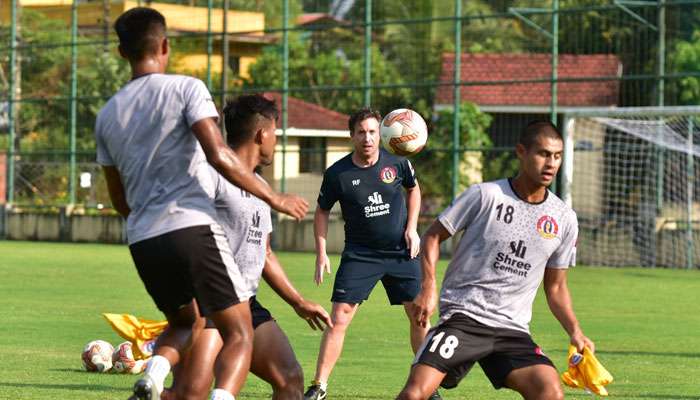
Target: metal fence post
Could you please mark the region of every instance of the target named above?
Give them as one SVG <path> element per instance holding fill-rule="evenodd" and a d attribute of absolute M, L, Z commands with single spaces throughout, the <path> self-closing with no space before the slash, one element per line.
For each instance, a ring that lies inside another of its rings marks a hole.
<path fill-rule="evenodd" d="M 574 143 L 575 119 L 569 115 L 565 114 L 563 118 L 562 131 L 564 144 L 563 155 L 563 161 L 561 167 L 561 178 L 562 182 L 561 187 L 561 198 L 567 205 L 572 206 L 573 199 L 572 192 L 574 160 Z"/>
<path fill-rule="evenodd" d="M 73 0 L 71 7 L 71 61 L 70 94 L 69 98 L 70 103 L 69 154 L 69 209 L 76 203 L 76 130 L 77 108 L 77 40 L 78 10 L 77 12 L 78 0 Z"/>
<path fill-rule="evenodd" d="M 694 116 L 690 116 L 688 124 L 688 142 L 687 165 L 687 232 L 686 230 L 688 244 L 687 249 L 687 268 L 691 270 L 694 266 L 694 252 L 693 215 L 694 179 L 695 181 L 694 162 L 693 146 L 694 122 Z"/>
<path fill-rule="evenodd" d="M 15 140 L 16 136 L 15 127 L 15 96 L 16 92 L 15 83 L 17 63 L 17 14 L 18 0 L 11 0 L 10 48 L 8 94 L 8 123 L 9 137 L 7 159 L 7 194 L 6 192 L 7 207 L 11 208 L 14 198 L 15 159 Z"/>
<path fill-rule="evenodd" d="M 289 77 L 289 37 L 288 33 L 289 5 L 289 0 L 284 0 L 283 5 L 283 79 L 282 83 L 283 87 L 282 94 L 282 172 L 280 189 L 282 193 L 286 192 L 286 166 L 287 138 L 288 116 L 288 99 Z"/>
<path fill-rule="evenodd" d="M 366 0 L 365 15 L 365 24 L 364 59 L 364 107 L 370 107 L 371 101 L 371 74 L 372 64 L 371 66 L 372 58 L 371 49 L 372 39 L 371 35 L 372 27 L 372 0 Z"/>
<path fill-rule="evenodd" d="M 658 43 L 657 66 L 657 106 L 664 106 L 665 102 L 664 94 L 665 88 L 665 83 L 664 79 L 665 71 L 665 60 L 666 46 L 665 33 L 666 29 L 665 18 L 665 0 L 658 0 L 657 4 L 658 10 L 658 19 L 657 23 L 658 31 Z M 665 159 L 665 151 L 659 148 L 658 153 L 657 180 L 657 197 L 656 201 L 657 211 L 660 212 L 663 207 L 664 197 L 663 199 Z"/>
<path fill-rule="evenodd" d="M 552 31 L 551 64 L 551 90 L 550 121 L 556 126 L 558 118 L 557 119 L 558 107 L 558 53 L 559 13 L 559 0 L 552 0 Z M 557 179 L 554 179 L 551 186 L 551 190 L 555 193 L 557 193 Z"/>
<path fill-rule="evenodd" d="M 222 39 L 222 55 L 221 86 L 221 109 L 223 109 L 225 105 L 228 88 L 227 84 L 228 76 L 229 47 L 228 32 L 228 13 L 230 5 L 230 0 L 223 0 Z M 227 134 L 225 126 L 225 118 L 221 118 L 220 127 L 224 140 L 226 140 Z"/>
<path fill-rule="evenodd" d="M 211 62 L 213 50 L 212 25 L 212 16 L 213 0 L 207 0 L 207 37 L 206 41 L 207 51 L 206 79 L 207 89 L 212 90 L 212 85 Z"/>
<path fill-rule="evenodd" d="M 455 49 L 453 98 L 453 135 L 452 158 L 452 200 L 457 196 L 459 183 L 459 168 L 460 126 L 461 84 L 461 55 L 462 7 L 461 0 L 455 0 Z"/>
<path fill-rule="evenodd" d="M 558 42 L 559 20 L 559 0 L 552 0 L 552 36 L 551 59 L 551 92 L 550 119 L 553 124 L 557 125 L 558 90 Z"/>

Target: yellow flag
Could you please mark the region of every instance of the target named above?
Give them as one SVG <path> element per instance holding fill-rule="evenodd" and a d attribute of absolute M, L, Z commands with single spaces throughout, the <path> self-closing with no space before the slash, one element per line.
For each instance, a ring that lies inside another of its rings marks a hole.
<path fill-rule="evenodd" d="M 132 348 L 135 359 L 148 359 L 151 355 L 157 338 L 164 330 L 168 326 L 167 321 L 156 321 L 143 319 L 127 314 L 118 314 L 104 313 L 103 315 L 107 321 L 120 336 L 133 344 Z"/>
<path fill-rule="evenodd" d="M 613 381 L 613 377 L 602 365 L 588 348 L 584 346 L 583 355 L 579 354 L 574 346 L 570 345 L 568 351 L 569 369 L 563 373 L 561 377 L 565 384 L 571 387 L 576 388 L 586 389 L 600 396 L 607 396 L 608 393 L 605 387 Z"/>

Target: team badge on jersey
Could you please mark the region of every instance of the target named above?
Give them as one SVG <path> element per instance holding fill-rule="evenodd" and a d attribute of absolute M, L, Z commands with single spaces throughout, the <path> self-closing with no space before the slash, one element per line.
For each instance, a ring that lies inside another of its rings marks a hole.
<path fill-rule="evenodd" d="M 557 237 L 558 233 L 558 225 L 555 219 L 551 216 L 545 215 L 538 220 L 536 228 L 541 237 L 547 239 L 551 239 Z"/>
<path fill-rule="evenodd" d="M 390 183 L 394 182 L 397 176 L 397 170 L 394 166 L 383 167 L 380 173 L 380 179 L 385 183 Z"/>

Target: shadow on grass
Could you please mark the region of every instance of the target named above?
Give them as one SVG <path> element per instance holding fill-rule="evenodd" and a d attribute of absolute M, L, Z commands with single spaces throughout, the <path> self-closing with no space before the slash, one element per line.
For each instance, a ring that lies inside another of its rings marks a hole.
<path fill-rule="evenodd" d="M 678 395 L 658 394 L 640 394 L 632 396 L 635 398 L 661 399 L 668 400 L 672 400 L 676 399 L 680 400 L 687 399 L 694 399 L 696 400 L 700 397 L 697 395 Z"/>
<path fill-rule="evenodd" d="M 669 357 L 690 358 L 700 358 L 700 353 L 689 353 L 659 352 L 637 351 L 606 351 L 600 350 L 596 351 L 596 355 L 623 355 L 640 356 L 638 355 L 647 356 Z"/>
<path fill-rule="evenodd" d="M 21 388 L 42 389 L 65 390 L 83 390 L 90 391 L 88 390 L 111 391 L 126 391 L 129 389 L 122 386 L 112 386 L 92 384 L 51 384 L 29 383 L 0 382 L 0 387 L 10 387 Z"/>
<path fill-rule="evenodd" d="M 68 372 L 81 373 L 85 373 L 96 374 L 96 372 L 90 372 L 83 369 L 77 368 L 51 368 L 47 370 L 49 371 L 56 372 Z"/>

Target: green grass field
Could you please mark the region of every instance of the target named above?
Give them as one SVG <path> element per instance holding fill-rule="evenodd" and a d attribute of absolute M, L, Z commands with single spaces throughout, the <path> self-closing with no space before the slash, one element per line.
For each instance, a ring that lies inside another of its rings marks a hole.
<path fill-rule="evenodd" d="M 0 288 L 2 303 L 0 310 L 0 399 L 127 399 L 134 376 L 87 373 L 81 371 L 80 352 L 86 342 L 100 338 L 116 344 L 121 341 L 101 317 L 102 312 L 128 313 L 156 319 L 161 318 L 142 286 L 125 246 L 14 242 L 0 242 Z M 700 399 L 700 273 L 692 271 L 579 267 L 570 271 L 570 284 L 576 311 L 585 331 L 597 344 L 599 358 L 615 377 L 615 382 L 609 387 L 612 397 L 622 399 Z M 389 308 L 382 288 L 378 287 L 368 302 L 363 305 L 349 331 L 343 355 L 331 378 L 329 399 L 393 399 L 404 383 L 412 357 L 408 344 L 407 325 L 402 308 Z M 264 285 L 258 297 L 271 311 L 290 338 L 308 380 L 313 375 L 320 334 L 312 330 Z M 567 337 L 549 312 L 540 293 L 536 301 L 532 324 L 533 336 L 559 367 L 565 365 Z M 280 257 L 294 283 L 308 297 L 328 307 L 332 279 L 319 288 L 312 283 L 313 255 L 282 252 Z M 519 399 L 515 392 L 493 390 L 479 368 L 475 368 L 456 390 L 442 392 L 445 399 Z M 251 376 L 239 399 L 269 399 L 270 389 L 261 381 Z M 588 399 L 590 395 L 566 388 L 567 398 Z"/>

